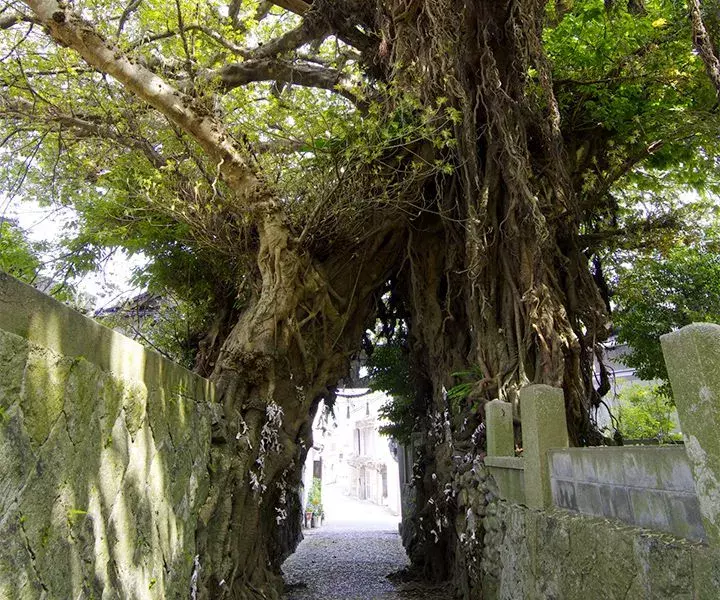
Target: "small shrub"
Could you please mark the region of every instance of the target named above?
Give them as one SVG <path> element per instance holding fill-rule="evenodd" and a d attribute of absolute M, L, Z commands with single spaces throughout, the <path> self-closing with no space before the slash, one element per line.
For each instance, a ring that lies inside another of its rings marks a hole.
<path fill-rule="evenodd" d="M 674 407 L 671 398 L 661 392 L 658 386 L 653 387 L 634 384 L 621 389 L 618 395 L 618 406 L 616 414 L 619 424 L 619 429 L 624 438 L 635 439 L 657 439 L 661 441 L 668 441 L 678 439 L 678 435 L 671 432 L 678 426 L 674 418 Z"/>
<path fill-rule="evenodd" d="M 313 481 L 308 498 L 307 511 L 311 512 L 316 515 L 322 516 L 323 514 L 321 480 L 318 478 L 314 478 Z"/>

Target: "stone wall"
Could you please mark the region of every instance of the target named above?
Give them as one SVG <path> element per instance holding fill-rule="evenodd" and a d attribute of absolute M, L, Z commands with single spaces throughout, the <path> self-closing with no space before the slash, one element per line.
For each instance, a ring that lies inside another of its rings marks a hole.
<path fill-rule="evenodd" d="M 482 560 L 484 600 L 585 600 L 592 599 L 615 600 L 715 600 L 720 597 L 720 555 L 706 546 L 649 530 L 625 526 L 617 521 L 594 518 L 560 510 L 537 510 L 504 501 L 497 501 L 488 505 L 481 525 L 487 542 L 498 547 L 498 553 L 484 553 Z"/>
<path fill-rule="evenodd" d="M 194 536 L 199 512 L 207 494 L 210 427 L 208 404 L 214 392 L 210 383 L 0 272 L 0 516 L 0 600 L 35 599 L 189 598 L 192 593 L 194 571 L 197 567 Z"/>
<path fill-rule="evenodd" d="M 720 598 L 720 441 L 720 325 L 691 325 L 662 339 L 685 442 L 685 447 L 568 448 L 562 392 L 545 386 L 528 386 L 520 391 L 524 457 L 515 457 L 512 405 L 493 400 L 486 407 L 487 457 L 462 461 L 450 489 L 458 507 L 454 520 L 456 535 L 454 582 L 463 599 L 503 600 L 668 599 L 707 600 Z"/>
<path fill-rule="evenodd" d="M 490 470 L 477 459 L 462 466 L 452 485 L 457 492 L 457 513 L 455 524 L 457 539 L 456 562 L 453 580 L 461 598 L 475 600 L 715 600 L 720 597 L 720 552 L 704 544 L 682 539 L 650 529 L 628 526 L 615 519 L 597 518 L 555 508 L 534 509 L 521 504 L 501 499 L 499 489 Z"/>

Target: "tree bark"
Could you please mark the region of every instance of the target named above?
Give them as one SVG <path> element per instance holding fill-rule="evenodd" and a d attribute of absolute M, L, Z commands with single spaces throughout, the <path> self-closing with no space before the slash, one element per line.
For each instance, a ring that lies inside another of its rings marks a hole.
<path fill-rule="evenodd" d="M 590 409 L 601 399 L 593 384 L 593 349 L 608 335 L 608 314 L 589 269 L 588 259 L 578 241 L 582 218 L 580 189 L 575 189 L 561 130 L 560 115 L 541 42 L 546 3 L 531 0 L 460 2 L 446 0 L 416 3 L 411 16 L 399 6 L 387 19 L 383 38 L 394 41 L 395 76 L 413 89 L 429 106 L 442 96 L 463 115 L 457 133 L 456 172 L 424 190 L 425 201 L 439 217 L 434 222 L 437 247 L 427 243 L 432 227 L 422 222 L 423 239 L 413 249 L 404 292 L 411 314 L 409 325 L 414 363 L 425 365 L 427 397 L 417 399 L 425 411 L 412 531 L 407 546 L 416 565 L 432 578 L 442 578 L 453 572 L 455 552 L 460 552 L 453 524 L 456 509 L 451 493 L 456 456 L 472 458 L 482 452 L 482 405 L 495 397 L 517 404 L 517 390 L 530 383 L 542 383 L 564 388 L 571 439 L 576 444 L 596 443 L 600 437 L 590 420 Z M 474 367 L 481 373 L 469 398 L 462 402 L 448 400 L 447 391 L 457 382 L 449 374 Z"/>

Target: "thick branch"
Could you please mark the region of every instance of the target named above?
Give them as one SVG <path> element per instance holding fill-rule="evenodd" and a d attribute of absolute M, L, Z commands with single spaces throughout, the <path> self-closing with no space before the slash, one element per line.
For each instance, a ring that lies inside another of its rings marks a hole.
<path fill-rule="evenodd" d="M 689 0 L 688 4 L 690 12 L 690 17 L 692 24 L 694 44 L 706 67 L 706 71 L 714 86 L 718 95 L 720 95 L 720 62 L 714 48 L 712 41 L 703 21 L 701 9 L 700 0 Z"/>
<path fill-rule="evenodd" d="M 130 17 L 139 7 L 142 1 L 143 0 L 130 0 L 123 12 L 119 20 L 116 36 L 119 36 L 122 32 L 127 21 Z"/>
<path fill-rule="evenodd" d="M 30 16 L 17 12 L 13 12 L 6 16 L 0 16 L 0 30 L 8 29 L 20 23 L 38 23 L 38 20 Z"/>
<path fill-rule="evenodd" d="M 249 57 L 252 55 L 252 51 L 231 42 L 222 36 L 217 32 L 206 26 L 200 25 L 189 25 L 184 28 L 188 31 L 194 30 L 199 31 L 223 47 L 240 56 Z"/>
<path fill-rule="evenodd" d="M 56 0 L 26 0 L 28 5 L 56 41 L 75 50 L 92 66 L 118 80 L 131 92 L 158 110 L 173 123 L 193 137 L 218 165 L 219 172 L 237 196 L 257 208 L 269 208 L 268 201 L 274 206 L 275 202 L 258 178 L 220 122 L 211 115 L 209 111 L 144 67 L 129 60 L 116 45 L 110 43 L 97 33 L 94 26 Z"/>
<path fill-rule="evenodd" d="M 612 245 L 628 249 L 632 249 L 645 246 L 647 242 L 647 236 L 652 233 L 669 230 L 673 231 L 679 229 L 681 222 L 675 214 L 663 214 L 646 220 L 629 224 L 621 228 L 611 228 L 580 235 L 579 239 L 582 246 L 591 249 Z"/>
<path fill-rule="evenodd" d="M 285 83 L 330 90 L 338 93 L 357 104 L 357 98 L 351 91 L 341 85 L 346 77 L 341 71 L 310 64 L 268 59 L 260 59 L 227 65 L 220 70 L 219 74 L 223 87 L 228 90 L 253 82 L 270 80 Z"/>
<path fill-rule="evenodd" d="M 313 11 L 306 16 L 298 27 L 260 46 L 251 52 L 252 58 L 267 58 L 280 55 L 280 54 L 294 50 L 305 44 L 315 40 L 320 40 L 327 36 L 330 32 L 328 25 Z M 314 16 L 317 18 L 310 18 Z"/>
<path fill-rule="evenodd" d="M 239 13 L 242 6 L 242 0 L 232 0 L 228 7 L 228 16 L 232 25 L 235 30 L 242 32 L 246 30 L 239 18 Z M 253 17 L 255 21 L 260 21 L 265 18 L 274 4 L 268 0 L 261 0 L 258 4 L 257 8 Z"/>
<path fill-rule="evenodd" d="M 664 147 L 666 141 L 662 140 L 658 140 L 642 148 L 637 152 L 629 156 L 621 163 L 611 170 L 604 178 L 596 189 L 585 197 L 583 204 L 586 208 L 592 206 L 600 199 L 606 195 L 614 184 L 629 173 L 637 165 Z"/>
<path fill-rule="evenodd" d="M 310 10 L 311 6 L 309 3 L 307 3 L 302 0 L 273 0 L 273 4 L 290 11 L 301 16 Z"/>

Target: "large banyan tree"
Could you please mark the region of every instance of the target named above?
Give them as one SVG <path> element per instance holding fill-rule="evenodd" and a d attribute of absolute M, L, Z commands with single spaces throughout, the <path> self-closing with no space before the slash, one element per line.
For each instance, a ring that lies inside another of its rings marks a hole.
<path fill-rule="evenodd" d="M 712 188 L 717 134 L 717 98 L 693 41 L 712 54 L 713 15 L 703 24 L 700 6 L 694 2 L 700 36 L 682 1 L 524 0 L 240 0 L 14 1 L 3 2 L 0 23 L 3 188 L 7 198 L 23 195 L 75 206 L 80 224 L 68 244 L 72 269 L 94 264 L 106 247 L 144 253 L 151 261 L 145 276 L 155 290 L 171 290 L 204 311 L 203 332 L 197 340 L 196 370 L 214 380 L 219 391 L 213 428 L 212 489 L 197 530 L 201 598 L 275 597 L 280 562 L 294 546 L 299 527 L 295 495 L 301 464 L 312 441 L 310 423 L 322 399 L 332 405 L 334 386 L 348 373 L 349 361 L 381 340 L 398 345 L 408 366 L 411 396 L 402 414 L 406 433 L 439 430 L 444 443 L 428 443 L 418 468 L 436 477 L 418 477 L 418 512 L 426 500 L 443 497 L 452 452 L 480 453 L 483 402 L 498 397 L 515 403 L 518 388 L 534 381 L 564 388 L 571 439 L 578 445 L 601 441 L 592 416 L 608 387 L 605 371 L 593 372 L 600 343 L 611 333 L 605 260 L 613 252 L 659 242 L 676 229 L 683 188 Z M 454 531 L 440 528 L 431 536 L 417 530 L 412 556 L 432 577 L 446 577 L 454 562 Z M 448 395 L 458 372 L 473 372 L 468 396 Z"/>

